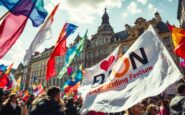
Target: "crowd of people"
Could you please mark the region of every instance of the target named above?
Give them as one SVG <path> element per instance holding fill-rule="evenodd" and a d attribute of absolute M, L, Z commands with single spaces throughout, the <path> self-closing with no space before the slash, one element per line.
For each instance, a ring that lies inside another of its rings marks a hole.
<path fill-rule="evenodd" d="M 9 93 L 8 91 L 3 91 L 3 89 L 0 89 L 0 115 L 80 115 L 80 109 L 82 105 L 82 99 L 80 98 L 75 99 L 72 97 L 61 97 L 60 88 L 54 86 L 47 89 L 46 94 L 44 94 L 38 97 L 36 97 L 33 95 L 29 95 L 29 98 L 26 100 L 22 99 L 22 97 L 17 94 L 13 93 Z M 161 96 L 152 97 L 148 98 L 137 104 L 125 111 L 118 113 L 107 113 L 91 111 L 87 112 L 87 115 L 185 115 L 185 84 L 179 84 L 177 87 L 177 95 L 170 99 L 166 99 Z"/>

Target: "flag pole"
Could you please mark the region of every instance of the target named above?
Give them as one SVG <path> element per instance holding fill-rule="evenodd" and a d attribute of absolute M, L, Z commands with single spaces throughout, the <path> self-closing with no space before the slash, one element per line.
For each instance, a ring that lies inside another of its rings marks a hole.
<path fill-rule="evenodd" d="M 5 19 L 5 17 L 9 12 L 8 10 L 1 18 L 0 16 L 0 22 L 4 17 Z"/>

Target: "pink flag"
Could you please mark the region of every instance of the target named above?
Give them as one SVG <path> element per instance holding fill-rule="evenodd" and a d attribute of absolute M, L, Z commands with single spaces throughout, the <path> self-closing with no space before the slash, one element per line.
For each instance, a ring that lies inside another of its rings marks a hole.
<path fill-rule="evenodd" d="M 68 76 L 70 76 L 72 72 L 72 68 L 70 66 L 69 68 L 68 66 L 67 71 Z"/>
<path fill-rule="evenodd" d="M 0 26 L 0 59 L 4 56 L 13 45 L 19 37 L 24 29 L 25 26 L 28 19 L 28 17 L 22 15 L 16 16 L 11 13 L 9 13 L 5 19 L 3 21 Z"/>

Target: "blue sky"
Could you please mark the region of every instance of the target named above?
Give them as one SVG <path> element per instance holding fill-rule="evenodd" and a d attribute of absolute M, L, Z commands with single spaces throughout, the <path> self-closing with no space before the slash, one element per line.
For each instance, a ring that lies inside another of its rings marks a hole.
<path fill-rule="evenodd" d="M 60 7 L 56 14 L 52 28 L 53 38 L 44 42 L 41 47 L 36 50 L 42 52 L 46 48 L 48 48 L 55 44 L 59 34 L 62 27 L 65 22 L 69 22 L 79 26 L 77 30 L 74 34 L 70 36 L 68 40 L 68 44 L 72 42 L 77 35 L 78 34 L 83 35 L 88 28 L 89 32 L 88 34 L 89 38 L 96 33 L 98 27 L 101 23 L 101 18 L 105 7 L 107 7 L 110 20 L 110 23 L 114 30 L 114 32 L 118 32 L 124 30 L 124 25 L 127 24 L 133 26 L 135 21 L 138 17 L 142 17 L 148 20 L 154 18 L 154 14 L 157 10 L 159 12 L 164 22 L 168 21 L 172 24 L 179 26 L 179 23 L 177 19 L 177 12 L 178 0 L 44 0 L 46 9 L 50 12 L 57 3 L 61 1 Z M 39 28 L 33 27 L 30 20 L 29 20 L 24 31 L 20 37 L 8 53 L 0 60 L 0 64 L 6 64 L 8 65 L 14 62 L 14 68 L 16 68 L 20 62 L 22 62 L 25 52 L 28 47 L 36 34 Z M 6 9 L 0 6 L 0 17 L 6 12 Z"/>

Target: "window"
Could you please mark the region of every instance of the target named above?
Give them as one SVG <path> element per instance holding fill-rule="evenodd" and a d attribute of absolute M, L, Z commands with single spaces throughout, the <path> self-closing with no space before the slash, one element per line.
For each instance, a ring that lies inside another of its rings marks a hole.
<path fill-rule="evenodd" d="M 117 38 L 115 36 L 114 41 L 117 41 Z"/>
<path fill-rule="evenodd" d="M 106 38 L 104 38 L 104 43 L 106 43 Z"/>
<path fill-rule="evenodd" d="M 96 45 L 97 47 L 98 45 L 98 40 L 95 41 Z"/>
<path fill-rule="evenodd" d="M 95 51 L 95 56 L 98 57 L 99 55 L 98 54 L 98 50 Z"/>
<path fill-rule="evenodd" d="M 101 45 L 101 39 L 99 39 L 99 45 Z"/>
<path fill-rule="evenodd" d="M 100 49 L 99 52 L 100 55 L 102 55 L 102 49 Z"/>
<path fill-rule="evenodd" d="M 53 79 L 53 85 L 55 85 L 55 79 Z"/>

